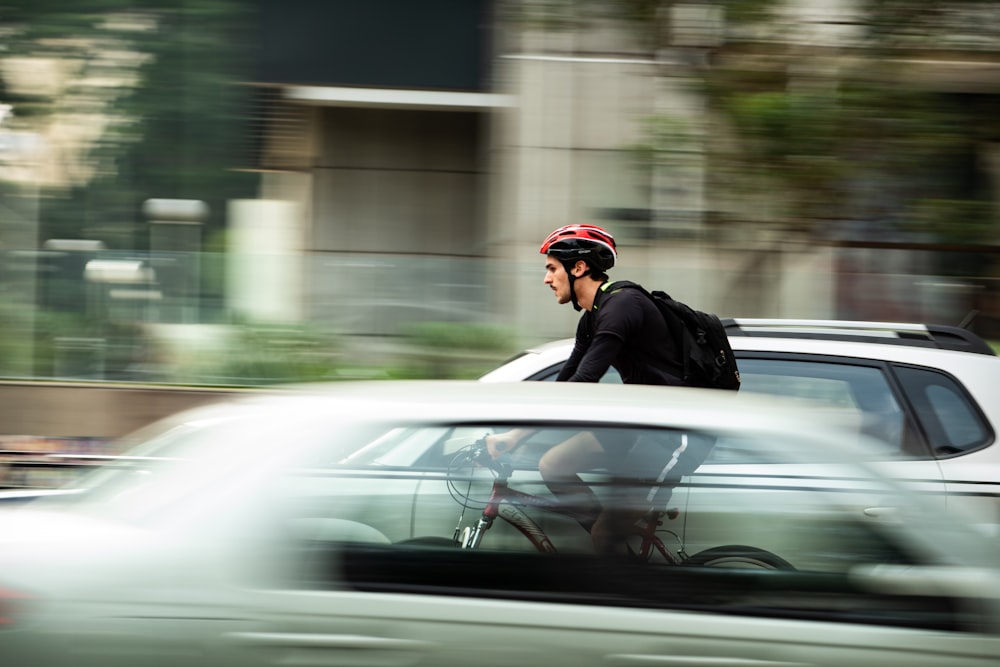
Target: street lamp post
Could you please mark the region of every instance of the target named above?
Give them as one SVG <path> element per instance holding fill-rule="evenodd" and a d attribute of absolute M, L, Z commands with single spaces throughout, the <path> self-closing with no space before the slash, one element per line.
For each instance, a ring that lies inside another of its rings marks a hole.
<path fill-rule="evenodd" d="M 208 205 L 200 200 L 151 198 L 144 202 L 143 212 L 150 225 L 150 263 L 160 279 L 167 309 L 174 312 L 177 320 L 182 323 L 197 323 L 199 319 L 200 271 L 200 255 L 202 247 L 202 226 L 208 214 Z M 178 300 L 170 304 L 170 297 L 174 297 Z"/>

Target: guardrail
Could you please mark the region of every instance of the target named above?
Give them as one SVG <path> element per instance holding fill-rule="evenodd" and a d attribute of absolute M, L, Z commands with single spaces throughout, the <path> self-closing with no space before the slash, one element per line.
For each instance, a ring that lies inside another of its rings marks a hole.
<path fill-rule="evenodd" d="M 161 418 L 184 409 L 226 398 L 234 394 L 253 390 L 103 383 L 4 381 L 0 383 L 0 488 L 53 488 L 64 485 L 85 470 L 102 463 L 103 459 L 117 455 L 115 439 Z"/>

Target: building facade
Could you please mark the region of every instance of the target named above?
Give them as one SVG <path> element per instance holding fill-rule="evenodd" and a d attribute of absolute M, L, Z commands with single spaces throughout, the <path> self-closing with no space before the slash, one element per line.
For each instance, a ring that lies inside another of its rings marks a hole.
<path fill-rule="evenodd" d="M 418 4 L 385 0 L 360 3 L 261 0 L 258 169 L 262 171 L 260 200 L 233 204 L 233 307 L 253 318 L 312 321 L 358 337 L 394 337 L 418 321 L 491 322 L 518 332 L 524 344 L 567 335 L 577 314 L 554 307 L 542 283 L 537 243 L 549 229 L 571 222 L 591 222 L 609 228 L 621 242 L 621 276 L 669 290 L 674 296 L 724 315 L 955 321 L 977 306 L 994 307 L 981 296 L 999 285 L 934 278 L 941 269 L 928 238 L 891 237 L 887 246 L 869 233 L 841 233 L 872 224 L 869 219 L 830 221 L 837 233 L 799 233 L 775 222 L 788 194 L 774 187 L 726 188 L 713 152 L 727 130 L 703 89 L 707 71 L 736 72 L 780 91 L 836 88 L 867 63 L 869 40 L 853 2 L 792 2 L 767 25 L 727 23 L 723 2 L 664 2 L 664 16 L 644 25 L 614 18 L 527 11 L 540 4 L 484 0 L 435 0 Z M 887 82 L 982 101 L 1000 94 L 999 42 L 979 13 L 997 11 L 988 4 L 950 13 L 933 35 L 891 48 L 882 61 Z M 995 200 L 1000 187 L 996 143 L 987 133 L 972 155 Z"/>

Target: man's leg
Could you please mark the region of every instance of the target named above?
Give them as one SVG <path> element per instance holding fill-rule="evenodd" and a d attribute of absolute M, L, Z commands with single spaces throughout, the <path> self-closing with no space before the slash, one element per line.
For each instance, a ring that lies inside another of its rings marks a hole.
<path fill-rule="evenodd" d="M 637 534 L 637 523 L 651 511 L 664 509 L 675 487 L 688 467 L 697 467 L 703 456 L 689 466 L 688 461 L 696 453 L 689 451 L 689 437 L 685 434 L 663 431 L 617 441 L 617 450 L 623 454 L 613 458 L 616 465 L 613 471 L 615 482 L 605 504 L 605 509 L 592 530 L 595 545 L 601 553 L 612 555 L 625 555 L 629 554 L 628 539 Z"/>
<path fill-rule="evenodd" d="M 544 481 L 550 490 L 563 505 L 578 515 L 577 519 L 586 530 L 590 531 L 602 509 L 601 504 L 594 492 L 583 482 L 578 473 L 587 470 L 603 466 L 605 462 L 605 451 L 592 432 L 580 432 L 548 450 L 539 460 L 539 470 Z"/>
<path fill-rule="evenodd" d="M 606 508 L 598 517 L 593 526 L 591 534 L 596 551 L 600 554 L 614 556 L 625 556 L 629 555 L 628 538 L 636 533 L 636 523 L 647 513 L 648 508 L 640 508 L 633 506 L 617 506 Z"/>

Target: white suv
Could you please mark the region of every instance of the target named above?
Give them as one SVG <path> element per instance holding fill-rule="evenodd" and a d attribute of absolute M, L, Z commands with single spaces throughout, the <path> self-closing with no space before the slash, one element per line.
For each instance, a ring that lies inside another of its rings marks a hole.
<path fill-rule="evenodd" d="M 996 442 L 1000 419 L 1000 358 L 980 337 L 957 327 L 909 324 L 811 320 L 723 319 L 741 371 L 741 391 L 793 397 L 834 406 L 861 431 L 885 441 L 889 447 L 884 457 L 888 471 L 936 495 L 947 506 L 975 512 L 978 519 L 1000 533 L 1000 445 Z M 526 351 L 481 378 L 484 382 L 554 380 L 573 348 L 573 339 L 552 342 Z M 613 369 L 601 382 L 621 382 Z"/>

